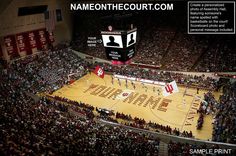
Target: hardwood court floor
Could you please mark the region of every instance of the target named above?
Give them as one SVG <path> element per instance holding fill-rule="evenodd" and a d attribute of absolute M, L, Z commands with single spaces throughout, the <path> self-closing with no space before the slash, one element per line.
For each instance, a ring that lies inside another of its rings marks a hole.
<path fill-rule="evenodd" d="M 205 116 L 203 126 L 201 130 L 196 130 L 197 120 L 199 115 L 196 112 L 200 105 L 200 101 L 199 98 L 203 98 L 204 91 L 200 90 L 196 96 L 196 89 L 187 89 L 186 93 L 190 95 L 182 96 L 186 88 L 179 87 L 180 92 L 167 97 L 163 97 L 162 94 L 158 95 L 157 91 L 153 92 L 153 85 L 146 85 L 148 89 L 145 89 L 141 83 L 135 82 L 136 87 L 135 89 L 131 86 L 131 82 L 129 80 L 127 89 L 125 85 L 125 80 L 121 80 L 121 85 L 120 87 L 116 78 L 114 81 L 114 86 L 111 82 L 111 75 L 105 75 L 104 79 L 97 77 L 94 73 L 88 74 L 73 83 L 73 84 L 65 86 L 52 94 L 58 96 L 65 97 L 72 100 L 81 101 L 92 105 L 96 107 L 109 109 L 127 114 L 129 114 L 133 117 L 137 117 L 164 125 L 168 125 L 173 128 L 177 128 L 182 131 L 185 130 L 189 131 L 191 130 L 196 138 L 206 140 L 211 139 L 212 135 L 212 115 Z M 161 86 L 154 86 L 156 91 L 158 87 L 161 92 Z M 187 104 L 184 104 L 183 100 L 184 98 Z M 216 93 L 218 97 L 220 93 Z"/>

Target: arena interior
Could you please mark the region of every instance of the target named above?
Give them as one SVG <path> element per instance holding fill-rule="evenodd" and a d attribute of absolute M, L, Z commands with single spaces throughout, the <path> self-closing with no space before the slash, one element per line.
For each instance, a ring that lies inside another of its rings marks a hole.
<path fill-rule="evenodd" d="M 79 1 L 71 0 L 0 0 L 0 127 L 0 155 L 6 156 L 21 155 L 110 155 L 116 156 L 120 155 L 175 156 L 201 155 L 208 151 L 208 155 L 214 155 L 209 151 L 218 151 L 216 155 L 236 155 L 236 35 L 218 35 L 206 34 L 196 35 L 187 33 L 186 1 L 181 1 L 174 3 L 176 9 L 169 11 L 70 11 L 70 4 Z M 125 62 L 115 61 L 108 59 L 100 31 L 127 30 L 137 28 L 137 34 L 134 57 Z M 177 84 L 179 91 L 168 96 L 164 96 L 163 87 L 174 80 Z M 105 75 L 101 77 L 96 72 L 97 67 Z M 102 3 L 111 3 L 117 1 L 101 0 Z M 121 2 L 141 2 L 132 0 L 123 0 Z M 88 3 L 94 3 L 97 1 L 82 1 Z"/>

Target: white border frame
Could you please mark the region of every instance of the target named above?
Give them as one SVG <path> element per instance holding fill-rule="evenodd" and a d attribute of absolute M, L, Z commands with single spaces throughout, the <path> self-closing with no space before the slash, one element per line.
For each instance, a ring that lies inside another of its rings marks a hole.
<path fill-rule="evenodd" d="M 120 49 L 124 48 L 123 42 L 122 35 L 118 35 L 106 34 L 102 34 L 102 41 L 104 48 L 116 48 Z M 104 42 L 104 36 L 119 36 L 121 40 L 120 44 L 121 43 L 122 44 L 118 47 L 119 46 L 107 46 Z"/>
<path fill-rule="evenodd" d="M 235 34 L 235 1 L 188 1 L 187 12 L 187 18 L 188 26 L 187 28 L 188 34 Z M 234 31 L 232 32 L 189 32 L 189 4 L 192 3 L 232 3 L 234 6 Z"/>

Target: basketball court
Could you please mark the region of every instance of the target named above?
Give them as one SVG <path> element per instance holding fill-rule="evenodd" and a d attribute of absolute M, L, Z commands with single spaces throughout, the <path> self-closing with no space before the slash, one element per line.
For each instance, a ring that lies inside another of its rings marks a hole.
<path fill-rule="evenodd" d="M 150 121 L 155 122 L 164 125 L 169 125 L 170 127 L 179 129 L 181 131 L 191 131 L 195 137 L 200 139 L 207 140 L 212 138 L 212 116 L 208 115 L 204 117 L 204 122 L 203 126 L 201 130 L 197 130 L 196 127 L 198 118 L 197 109 L 199 108 L 201 100 L 205 91 L 200 90 L 198 95 L 196 89 L 187 89 L 183 87 L 179 87 L 179 92 L 166 97 L 162 97 L 162 91 L 161 86 L 155 85 L 144 84 L 144 85 L 139 82 L 134 82 L 135 86 L 135 90 L 131 84 L 131 81 L 128 81 L 127 86 L 125 80 L 121 80 L 121 87 L 119 84 L 117 79 L 114 79 L 114 83 L 112 85 L 112 79 L 110 75 L 105 75 L 104 79 L 99 78 L 99 77 L 92 73 L 93 74 L 88 74 L 73 83 L 73 84 L 65 86 L 53 93 L 54 96 L 58 96 L 65 97 L 71 100 L 81 101 L 89 104 L 99 108 L 104 108 L 125 114 L 129 114 L 133 117 L 144 118 L 147 122 Z M 160 93 L 158 96 L 158 90 L 159 89 Z M 218 96 L 219 98 L 219 93 L 216 93 Z M 186 93 L 184 97 L 184 93 Z"/>

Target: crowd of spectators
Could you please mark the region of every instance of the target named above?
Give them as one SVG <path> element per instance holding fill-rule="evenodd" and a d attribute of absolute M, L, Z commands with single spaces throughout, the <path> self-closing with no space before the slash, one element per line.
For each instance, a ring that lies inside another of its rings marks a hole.
<path fill-rule="evenodd" d="M 95 108 L 87 104 L 81 102 L 71 101 L 67 99 L 59 97 L 53 97 L 42 98 L 39 100 L 32 99 L 29 93 L 40 93 L 45 92 L 50 93 L 68 83 L 67 75 L 71 73 L 77 73 L 77 79 L 84 75 L 88 67 L 94 67 L 94 64 L 89 64 L 67 49 L 62 50 L 43 52 L 39 55 L 16 61 L 9 65 L 8 68 L 0 71 L 0 112 L 1 116 L 0 127 L 0 155 L 59 155 L 65 153 L 72 155 L 80 154 L 99 155 L 141 155 L 146 152 L 149 155 L 157 155 L 159 141 L 146 134 L 141 134 L 119 127 L 110 127 L 93 120 L 95 116 L 94 113 Z M 213 139 L 216 141 L 230 142 L 235 143 L 235 109 L 235 89 L 225 87 L 224 95 L 221 98 L 220 103 L 216 107 L 216 112 Z M 204 76 L 199 77 L 161 71 L 149 71 L 133 67 L 125 66 L 120 67 L 103 64 L 104 69 L 113 73 L 168 82 L 175 79 L 179 84 L 196 85 L 202 87 L 211 85 L 215 86 L 216 80 L 208 78 Z M 172 129 L 168 126 L 160 125 L 156 123 L 147 122 L 143 119 L 133 118 L 120 113 L 115 117 L 131 121 L 127 125 L 139 128 L 152 128 L 165 133 L 188 137 L 192 137 L 192 132 L 181 132 L 177 129 Z M 71 109 L 77 113 L 85 117 L 81 118 L 71 113 Z"/>
<path fill-rule="evenodd" d="M 96 122 L 90 118 L 81 118 L 70 113 L 70 107 L 65 105 L 64 102 L 69 102 L 64 98 L 62 102 L 41 98 L 38 102 L 30 98 L 24 90 L 18 86 L 20 80 L 15 78 L 12 73 L 1 71 L 0 74 L 0 90 L 0 112 L 1 116 L 0 125 L 0 155 L 143 155 L 143 153 L 150 155 L 158 155 L 158 150 L 159 140 L 150 136 L 147 134 L 138 133 L 131 130 L 118 127 L 109 126 Z M 81 103 L 77 104 L 91 110 L 93 108 Z M 87 110 L 83 110 L 86 114 Z"/>
<path fill-rule="evenodd" d="M 183 143 L 172 141 L 170 141 L 168 145 L 168 154 L 171 156 L 187 156 L 208 155 L 224 155 L 222 154 L 223 152 L 221 151 L 220 150 L 218 154 L 218 149 L 222 149 L 217 145 L 208 145 L 208 146 L 205 144 L 199 145 L 195 144 Z M 228 155 L 234 155 L 235 153 L 235 151 L 231 149 L 230 150 L 232 151 L 227 154 Z M 200 151 L 199 149 L 206 150 L 204 151 Z M 206 154 L 207 152 L 210 154 Z M 213 151 L 211 152 L 208 151 Z"/>
<path fill-rule="evenodd" d="M 141 155 L 144 153 L 154 155 L 158 155 L 158 147 L 159 141 L 147 136 L 117 127 L 108 127 L 99 123 L 99 124 L 91 120 L 83 120 L 70 115 L 66 110 L 63 105 L 61 105 L 56 102 L 51 102 L 42 100 L 36 103 L 31 102 L 26 96 L 21 96 L 26 100 L 18 104 L 19 100 L 14 103 L 13 109 L 9 108 L 11 106 L 5 105 L 1 110 L 3 115 L 1 127 L 1 132 L 0 151 L 1 155 L 61 155 L 67 154 L 72 155 L 84 154 L 93 155 L 113 155 L 111 154 L 125 155 L 129 154 L 133 155 Z"/>
<path fill-rule="evenodd" d="M 137 44 L 136 49 L 136 54 L 132 61 L 132 62 L 158 66 L 163 70 L 180 71 L 187 71 L 210 72 L 217 72 L 232 71 L 236 71 L 236 57 L 235 52 L 236 48 L 234 42 L 235 44 L 235 37 L 230 36 L 226 38 L 227 37 L 218 37 L 206 35 L 189 35 L 181 29 L 165 26 L 160 26 L 149 22 L 147 26 L 140 26 L 138 32 Z M 102 58 L 103 59 L 107 59 L 105 49 L 102 44 L 96 44 L 96 46 L 88 46 L 87 41 L 90 34 L 83 33 L 71 43 L 72 47 L 80 52 L 85 53 L 94 57 Z M 94 33 L 96 38 L 99 39 L 101 38 L 101 34 Z M 94 32 L 100 32 L 98 30 Z"/>
<path fill-rule="evenodd" d="M 182 32 L 178 32 L 174 39 L 173 38 L 173 42 L 171 43 L 166 56 L 164 59 L 164 68 L 165 70 L 178 71 L 190 71 L 192 67 L 197 60 L 201 54 L 208 46 L 208 40 L 202 37 L 192 36 L 190 36 Z"/>
<path fill-rule="evenodd" d="M 147 122 L 143 119 L 122 113 L 116 112 L 115 114 L 113 110 L 108 110 L 100 108 L 95 108 L 91 105 L 80 102 L 74 101 L 64 98 L 56 96 L 55 97 L 51 96 L 46 97 L 60 102 L 64 102 L 65 104 L 69 104 L 74 111 L 90 119 L 93 119 L 94 117 L 102 119 L 116 123 L 119 123 L 118 120 L 121 119 L 123 120 L 120 123 L 124 125 L 129 126 L 136 128 L 150 130 L 158 132 L 170 134 L 178 136 L 188 137 L 192 138 L 193 136 L 192 131 L 188 132 L 186 131 L 180 132 L 180 130 L 175 128 L 173 130 L 169 125 L 165 126 L 157 123 L 151 122 L 152 121 Z M 95 110 L 100 114 L 97 115 L 94 114 Z"/>
<path fill-rule="evenodd" d="M 45 99 L 46 98 L 54 101 L 57 101 L 65 104 L 70 106 L 70 108 L 74 110 L 76 112 L 83 116 L 85 116 L 90 119 L 93 119 L 94 118 L 94 114 L 93 112 L 95 108 L 91 105 L 86 104 L 82 102 L 75 101 L 69 100 L 69 99 L 57 96 L 46 95 Z"/>
<path fill-rule="evenodd" d="M 176 128 L 173 129 L 169 126 L 168 125 L 166 126 L 153 122 L 149 121 L 150 122 L 147 122 L 143 119 L 137 118 L 139 117 L 132 118 L 131 115 L 127 115 L 122 113 L 117 112 L 115 117 L 117 118 L 115 119 L 122 119 L 124 120 L 124 124 L 128 126 L 132 126 L 133 127 L 138 128 L 160 132 L 174 135 L 179 136 L 187 137 L 192 138 L 193 136 L 192 131 L 188 132 L 186 131 L 180 132 L 180 130 Z"/>
<path fill-rule="evenodd" d="M 211 46 L 209 48 L 202 58 L 198 64 L 195 69 L 196 71 L 205 72 L 219 72 L 232 71 L 230 72 L 236 71 L 236 52 L 235 54 L 236 48 L 235 43 L 235 39 L 231 39 L 229 36 L 229 38 L 223 39 L 219 39 Z"/>
<path fill-rule="evenodd" d="M 89 55 L 94 57 L 106 59 L 105 47 L 104 49 L 103 45 L 99 44 L 101 45 L 97 45 L 96 47 L 89 47 L 84 51 L 83 52 Z"/>
<path fill-rule="evenodd" d="M 13 70 L 14 72 L 8 74 L 11 75 L 17 79 L 21 80 L 21 83 L 19 85 L 27 91 L 33 93 L 42 92 L 46 92 L 50 93 L 62 87 L 63 85 L 68 83 L 68 75 L 72 73 L 76 73 L 76 78 L 82 77 L 85 73 L 83 69 L 86 68 L 86 62 L 81 59 L 73 53 L 68 51 L 70 49 L 64 49 L 62 50 L 42 52 L 34 56 L 31 56 L 23 60 L 18 60 L 14 62 L 9 66 L 8 71 Z M 15 75 L 17 72 L 18 76 Z"/>
<path fill-rule="evenodd" d="M 199 115 L 199 117 L 197 121 L 197 129 L 201 129 L 203 125 L 204 121 L 204 114 L 200 112 Z"/>
<path fill-rule="evenodd" d="M 181 71 L 213 72 L 236 71 L 235 64 L 236 64 L 235 47 L 235 36 L 226 36 L 198 35 L 190 35 L 177 24 L 172 26 L 167 22 L 161 18 L 153 23 L 154 16 L 138 15 L 135 20 L 135 25 L 138 29 L 138 33 L 136 47 L 136 54 L 131 62 L 159 66 L 162 70 Z M 100 30 L 106 30 L 108 25 L 104 25 L 98 18 L 93 20 L 87 20 L 87 22 L 81 30 L 76 33 L 78 33 L 71 44 L 72 48 L 78 51 L 98 58 L 107 59 L 105 49 L 102 44 L 98 43 L 94 46 L 89 45 L 88 41 L 90 37 L 96 38 L 96 41 L 101 39 Z M 144 19 L 146 23 L 143 23 Z M 88 30 L 85 28 L 91 28 Z"/>
<path fill-rule="evenodd" d="M 212 91 L 211 93 L 210 91 L 204 94 L 204 97 L 203 102 L 202 100 L 199 108 L 197 112 L 199 113 L 199 117 L 197 123 L 197 129 L 201 129 L 203 125 L 204 120 L 204 116 L 210 114 L 214 114 L 216 107 L 215 107 L 217 104 L 217 102 L 213 94 L 212 95 Z"/>
<path fill-rule="evenodd" d="M 208 114 L 213 114 L 216 110 L 216 106 L 218 103 L 213 94 L 211 91 L 208 92 L 204 94 L 204 99 L 201 103 L 201 105 L 199 109 L 199 113 Z"/>
<path fill-rule="evenodd" d="M 168 145 L 168 154 L 172 156 L 172 155 L 175 156 L 182 155 L 186 156 L 189 155 L 189 150 L 192 149 L 196 148 L 196 144 L 195 146 L 187 143 L 185 144 L 183 143 L 170 141 Z"/>
<path fill-rule="evenodd" d="M 173 129 L 169 126 L 168 125 L 166 126 L 161 125 L 156 123 L 150 122 L 147 124 L 154 129 L 157 129 L 155 130 L 159 132 L 163 132 L 165 133 L 174 135 L 179 136 L 192 138 L 193 136 L 192 131 L 188 132 L 186 131 L 180 132 L 180 130 L 175 128 Z"/>
<path fill-rule="evenodd" d="M 140 40 L 138 45 L 137 53 L 133 60 L 136 63 L 148 64 L 161 66 L 163 57 L 167 51 L 170 44 L 175 35 L 175 31 L 174 31 L 167 29 L 157 29 L 155 26 L 144 33 L 143 37 Z"/>
<path fill-rule="evenodd" d="M 221 95 L 220 100 L 215 107 L 215 112 L 214 121 L 213 126 L 214 124 L 213 131 L 213 141 L 223 142 L 232 143 L 236 143 L 236 97 L 236 83 L 232 84 L 234 85 L 227 84 L 223 89 L 223 95 Z"/>
<path fill-rule="evenodd" d="M 154 70 L 148 69 L 144 69 L 138 68 L 134 66 L 112 66 L 108 64 L 100 63 L 97 64 L 101 65 L 104 69 L 104 70 L 112 73 L 117 74 L 134 77 L 138 78 L 142 78 L 152 80 L 163 82 L 170 82 L 174 80 L 179 84 L 182 85 L 187 86 L 198 87 L 198 88 L 214 90 L 217 89 L 217 80 L 213 78 L 205 76 L 205 75 L 198 76 L 194 75 L 190 75 L 181 73 L 164 71 Z"/>

